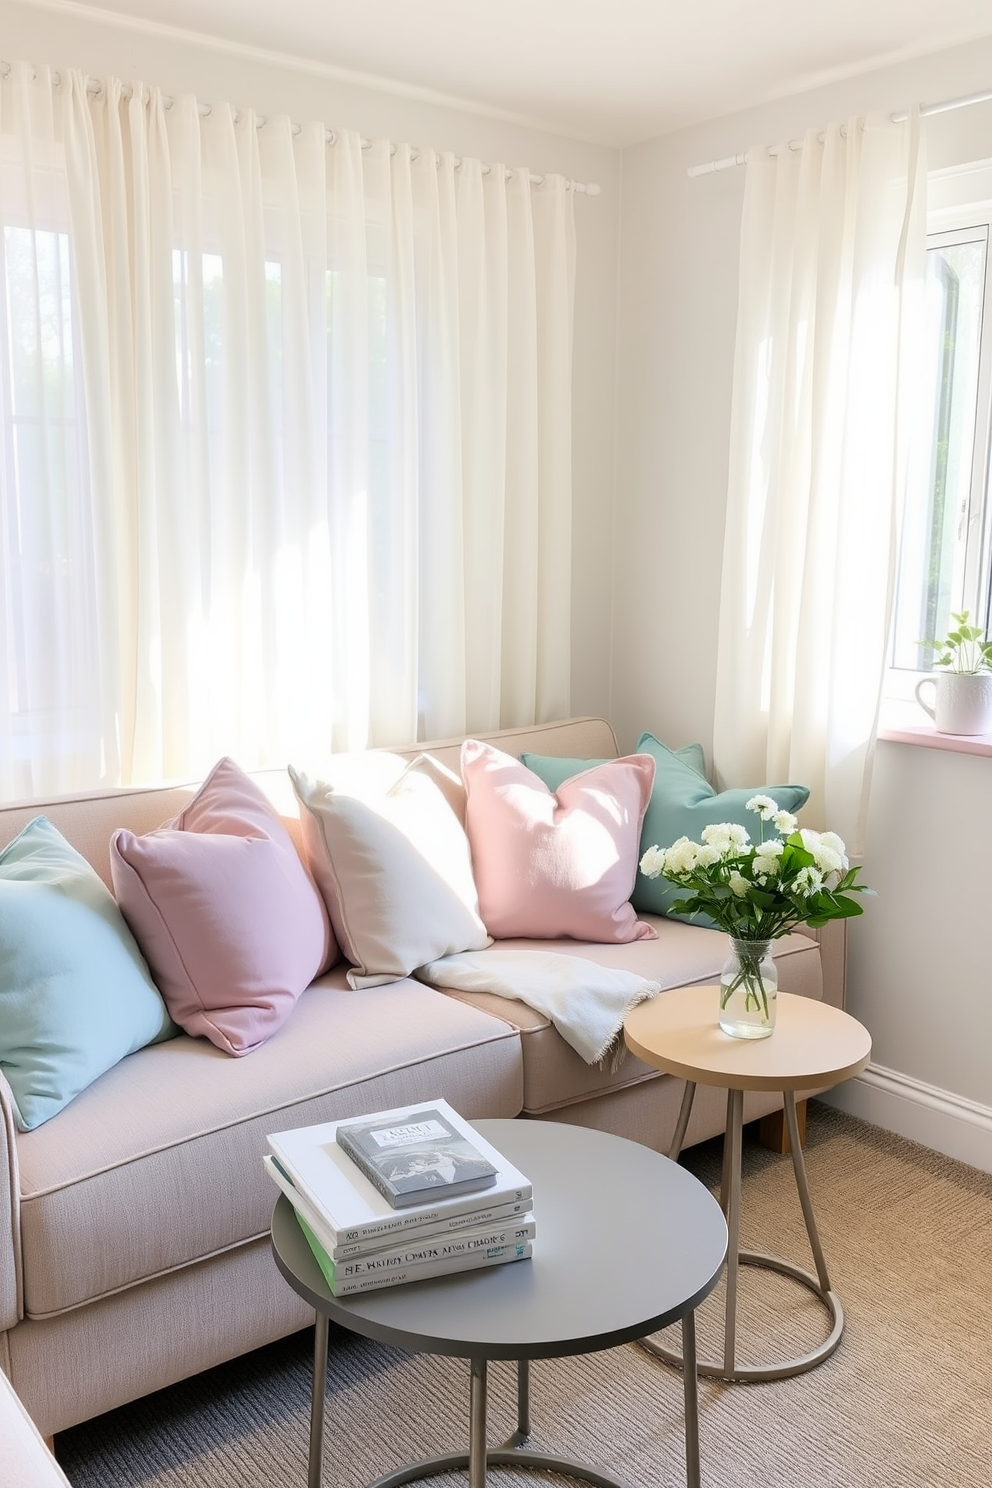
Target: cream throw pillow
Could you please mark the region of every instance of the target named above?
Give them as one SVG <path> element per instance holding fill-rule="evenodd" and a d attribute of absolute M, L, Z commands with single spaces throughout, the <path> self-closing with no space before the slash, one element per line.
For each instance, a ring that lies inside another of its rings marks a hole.
<path fill-rule="evenodd" d="M 288 770 L 300 803 L 304 845 L 310 869 L 323 897 L 342 952 L 351 965 L 346 979 L 354 989 L 398 980 L 429 961 L 454 953 L 484 949 L 491 941 L 479 914 L 468 840 L 457 815 L 431 772 L 424 773 L 424 757 L 419 757 L 384 789 L 387 772 L 372 770 L 364 781 L 357 770 L 344 771 L 347 789 L 336 788 L 328 779 L 314 779 L 292 765 Z"/>

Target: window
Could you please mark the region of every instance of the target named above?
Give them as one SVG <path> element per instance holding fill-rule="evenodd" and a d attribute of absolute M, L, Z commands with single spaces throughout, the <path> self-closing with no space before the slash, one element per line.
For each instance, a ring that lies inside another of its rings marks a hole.
<path fill-rule="evenodd" d="M 901 537 L 887 693 L 892 698 L 910 698 L 919 675 L 932 667 L 935 644 L 952 628 L 952 613 L 968 610 L 973 623 L 988 626 L 992 618 L 992 499 L 989 487 L 990 415 L 992 411 L 992 200 L 968 203 L 957 200 L 992 173 L 988 165 L 942 174 L 930 182 L 930 213 L 925 290 L 926 322 L 921 392 L 923 415 L 918 431 Z"/>
<path fill-rule="evenodd" d="M 251 768 L 418 737 L 440 737 L 568 711 L 569 544 L 544 538 L 568 529 L 574 197 L 558 174 L 533 183 L 529 173 L 421 151 L 308 123 L 295 133 L 284 115 L 266 122 L 217 103 L 202 118 L 195 100 L 107 81 L 98 94 L 17 62 L 0 79 L 0 800 L 202 775 L 224 754 Z M 523 622 L 505 623 L 505 595 Z"/>

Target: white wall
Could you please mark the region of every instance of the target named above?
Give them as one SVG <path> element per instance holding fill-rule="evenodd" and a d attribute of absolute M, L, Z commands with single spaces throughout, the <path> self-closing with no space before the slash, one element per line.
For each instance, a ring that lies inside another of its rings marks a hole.
<path fill-rule="evenodd" d="M 957 97 L 992 88 L 992 38 L 985 41 L 698 126 L 624 152 L 621 268 L 616 562 L 611 714 L 625 748 L 647 727 L 673 745 L 711 740 L 718 598 L 725 506 L 743 170 L 689 179 L 686 167 L 789 138 L 853 114 Z M 849 1007 L 873 1035 L 873 1064 L 865 1076 L 842 1087 L 833 1098 L 870 1119 L 992 1170 L 992 983 L 986 951 L 991 880 L 984 840 L 992 823 L 992 759 L 884 743 L 878 747 L 863 878 L 879 892 L 850 934 Z M 992 156 L 992 103 L 928 120 L 930 167 Z"/>
<path fill-rule="evenodd" d="M 528 168 L 537 173 L 554 172 L 602 187 L 599 197 L 576 196 L 577 259 L 574 408 L 573 712 L 603 714 L 607 711 L 610 656 L 611 498 L 614 478 L 614 414 L 621 153 L 391 92 L 341 83 L 313 68 L 208 45 L 179 33 L 169 36 L 0 0 L 0 60 L 25 60 L 160 86 L 169 94 L 192 92 L 202 101 L 223 100 L 264 113 L 285 113 L 298 122 L 317 119 L 329 127 L 354 128 L 368 137 L 384 137 Z"/>

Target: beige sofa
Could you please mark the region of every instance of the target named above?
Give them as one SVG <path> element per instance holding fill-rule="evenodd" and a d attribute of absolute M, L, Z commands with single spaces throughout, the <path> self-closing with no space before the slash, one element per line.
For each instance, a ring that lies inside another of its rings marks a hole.
<path fill-rule="evenodd" d="M 268 1227 L 275 1192 L 260 1162 L 267 1132 L 443 1095 L 467 1117 L 508 1116 L 561 1120 L 602 1128 L 665 1149 L 683 1087 L 628 1056 L 617 1071 L 586 1065 L 543 1017 L 521 1003 L 490 995 L 457 996 L 410 979 L 355 991 L 347 987 L 341 963 L 308 988 L 276 1036 L 245 1058 L 232 1058 L 205 1040 L 182 1036 L 142 1049 L 108 1071 L 53 1118 L 27 1134 L 15 1131 L 9 1087 L 0 1082 L 0 1365 L 45 1436 L 301 1328 L 313 1319 L 270 1261 Z M 196 789 L 190 786 L 111 792 L 0 808 L 0 848 L 37 814 L 45 814 L 110 884 L 109 839 L 119 825 L 143 833 L 174 817 Z M 647 973 L 666 987 L 715 980 L 727 951 L 724 935 L 666 919 L 655 919 L 659 939 L 606 947 L 557 942 L 557 949 Z M 843 1004 L 844 936 L 836 924 L 820 943 L 812 935 L 792 935 L 776 943 L 781 988 Z M 601 719 L 576 719 L 488 736 L 503 750 L 587 758 L 617 755 L 614 731 Z M 700 1089 L 688 1138 L 693 1143 L 723 1130 L 724 1104 L 718 1092 Z M 256 775 L 300 842 L 297 806 L 283 770 Z M 442 760 L 457 769 L 460 741 L 418 745 Z M 776 1108 L 775 1098 L 757 1096 L 746 1105 L 745 1120 Z"/>

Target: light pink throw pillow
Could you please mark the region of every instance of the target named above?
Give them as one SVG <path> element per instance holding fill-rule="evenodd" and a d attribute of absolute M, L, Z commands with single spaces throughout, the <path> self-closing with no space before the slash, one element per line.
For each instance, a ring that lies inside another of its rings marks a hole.
<path fill-rule="evenodd" d="M 481 917 L 492 937 L 550 939 L 564 936 L 593 943 L 621 943 L 656 937 L 656 931 L 638 919 L 629 901 L 637 871 L 641 826 L 653 784 L 656 763 L 649 755 L 634 755 L 597 765 L 565 781 L 555 794 L 519 760 L 482 741 L 466 740 L 461 750 L 461 771 L 467 794 L 466 821 Z"/>
<path fill-rule="evenodd" d="M 177 819 L 142 837 L 120 828 L 111 841 L 111 869 L 116 898 L 174 1021 L 192 1035 L 202 1035 L 231 1055 L 245 1055 L 264 1043 L 289 1015 L 301 993 L 338 955 L 323 902 L 283 823 L 259 787 L 231 759 L 222 758 Z"/>

